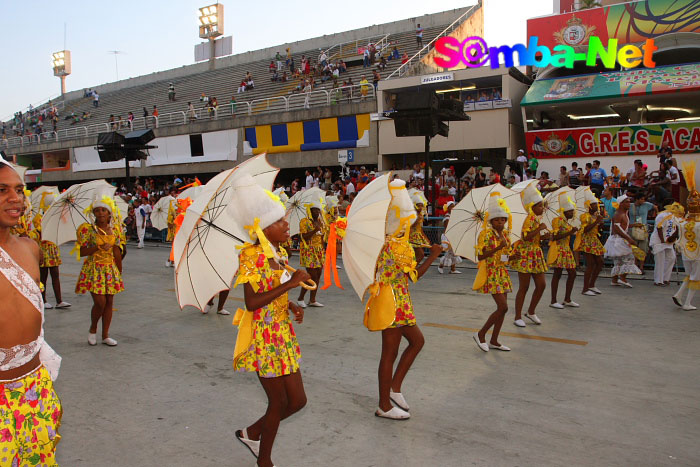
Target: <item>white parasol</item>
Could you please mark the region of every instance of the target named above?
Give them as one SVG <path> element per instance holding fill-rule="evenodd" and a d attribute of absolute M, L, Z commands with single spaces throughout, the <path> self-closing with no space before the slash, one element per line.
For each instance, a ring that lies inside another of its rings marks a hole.
<path fill-rule="evenodd" d="M 59 245 L 76 239 L 76 230 L 82 223 L 91 222 L 88 216 L 84 211 L 91 205 L 96 196 L 106 195 L 111 197 L 117 189 L 104 180 L 95 180 L 87 183 L 73 185 L 57 197 L 53 204 L 45 211 L 41 223 L 42 239 Z"/>
<path fill-rule="evenodd" d="M 347 225 L 342 245 L 342 255 L 344 269 L 355 291 L 362 301 L 367 288 L 375 281 L 376 262 L 385 243 L 385 235 L 387 212 L 392 199 L 389 185 L 391 178 L 391 173 L 381 176 L 372 181 L 359 192 L 350 207 L 347 217 Z"/>
<path fill-rule="evenodd" d="M 30 200 L 32 207 L 32 212 L 33 216 L 39 214 L 41 210 L 41 206 L 42 197 L 46 196 L 50 194 L 54 196 L 54 198 L 58 197 L 60 193 L 57 186 L 48 186 L 42 185 L 31 192 Z M 48 210 L 48 205 L 44 207 Z M 43 195 L 43 193 L 47 193 L 47 195 Z"/>
<path fill-rule="evenodd" d="M 153 227 L 159 230 L 163 230 L 168 228 L 168 215 L 171 207 L 175 200 L 172 196 L 168 195 L 159 199 L 154 205 L 150 216 L 151 222 Z"/>
<path fill-rule="evenodd" d="M 325 206 L 325 192 L 317 187 L 312 187 L 312 188 L 295 193 L 285 204 L 287 211 L 287 218 L 289 223 L 291 236 L 299 234 L 299 225 L 301 220 L 307 217 L 306 204 L 318 202 L 320 199 L 322 204 Z"/>
<path fill-rule="evenodd" d="M 514 242 L 520 239 L 520 233 L 527 214 L 520 198 L 520 194 L 511 190 L 500 184 L 496 184 L 473 189 L 452 209 L 448 226 L 445 232 L 455 254 L 467 258 L 476 263 L 478 262 L 475 248 L 484 225 L 484 220 L 489 198 L 492 193 L 499 193 L 499 197 L 506 201 L 512 217 L 512 224 L 510 232 L 510 241 Z"/>
<path fill-rule="evenodd" d="M 250 174 L 258 185 L 270 191 L 279 169 L 269 164 L 264 153 L 242 163 L 218 175 L 207 184 L 193 203 L 187 210 L 181 226 L 173 241 L 173 255 L 175 263 L 175 278 L 177 299 L 181 308 L 190 305 L 202 310 L 210 299 L 220 291 L 228 289 L 238 269 L 239 263 L 239 252 L 236 247 L 243 245 L 250 238 L 245 226 L 238 225 L 235 219 L 227 213 L 227 207 L 233 193 L 233 187 L 242 174 Z"/>
<path fill-rule="evenodd" d="M 544 206 L 543 221 L 549 230 L 552 231 L 552 223 L 554 219 L 560 216 L 559 210 L 560 208 L 560 196 L 565 195 L 575 202 L 576 195 L 575 190 L 567 186 L 560 188 L 555 191 L 548 194 L 544 197 Z M 580 224 L 580 220 L 578 219 L 578 215 L 575 214 L 573 219 L 567 221 L 571 226 L 579 228 Z"/>
<path fill-rule="evenodd" d="M 204 190 L 205 185 L 200 185 L 198 186 L 193 186 L 186 189 L 179 194 L 178 193 L 177 199 L 184 199 L 189 198 L 194 201 Z"/>

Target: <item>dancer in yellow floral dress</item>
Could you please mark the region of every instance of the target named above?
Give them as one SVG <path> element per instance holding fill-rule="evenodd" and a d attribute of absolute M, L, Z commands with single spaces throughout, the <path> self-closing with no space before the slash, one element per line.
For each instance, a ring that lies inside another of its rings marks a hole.
<path fill-rule="evenodd" d="M 519 241 L 514 246 L 516 258 L 511 260 L 510 265 L 514 270 L 518 272 L 519 286 L 516 296 L 515 305 L 515 319 L 514 324 L 519 327 L 525 327 L 526 325 L 522 318 L 522 310 L 531 278 L 536 283 L 528 310 L 525 315 L 533 324 L 542 324 L 535 311 L 546 287 L 545 274 L 547 266 L 540 242 L 550 239 L 545 224 L 540 220 L 544 210 L 543 198 L 536 187 L 536 183 L 530 183 L 521 193 L 521 199 L 524 207 L 529 214 L 523 224 Z"/>
<path fill-rule="evenodd" d="M 581 225 L 576 237 L 574 248 L 575 251 L 581 251 L 585 254 L 586 268 L 584 273 L 584 277 L 582 294 L 588 296 L 595 296 L 602 293 L 595 285 L 598 277 L 603 267 L 603 256 L 606 250 L 599 239 L 599 226 L 603 224 L 605 218 L 600 213 L 598 200 L 593 193 L 588 189 L 584 189 L 584 202 L 588 211 L 580 216 Z"/>
<path fill-rule="evenodd" d="M 551 284 L 551 300 L 550 307 L 557 309 L 563 309 L 565 306 L 570 307 L 579 307 L 579 304 L 571 300 L 571 294 L 576 278 L 576 263 L 570 247 L 570 240 L 572 235 L 575 235 L 578 229 L 570 225 L 569 221 L 574 219 L 576 205 L 566 192 L 559 195 L 559 216 L 552 220 L 552 235 L 549 248 L 548 259 L 548 265 L 554 269 Z M 558 302 L 557 297 L 558 287 L 564 268 L 567 272 L 567 278 L 565 290 L 565 295 L 563 304 Z"/>
<path fill-rule="evenodd" d="M 513 222 L 507 205 L 498 192 L 493 192 L 490 197 L 484 227 L 480 233 L 476 249 L 479 266 L 478 272 L 472 288 L 480 293 L 491 294 L 497 306 L 496 310 L 491 314 L 482 328 L 473 337 L 478 346 L 482 351 L 487 352 L 491 349 L 510 351 L 510 347 L 500 344 L 498 339 L 505 316 L 508 310 L 507 299 L 507 294 L 512 291 L 512 283 L 506 267 L 513 254 L 509 238 L 509 230 L 505 227 Z M 486 334 L 493 325 L 493 331 L 489 344 L 486 343 Z"/>
<path fill-rule="evenodd" d="M 325 259 L 325 247 L 324 238 L 327 238 L 328 226 L 325 224 L 322 213 L 323 207 L 321 200 L 306 205 L 307 212 L 307 216 L 300 221 L 299 229 L 301 238 L 300 247 L 300 265 L 306 268 L 311 278 L 315 283 L 319 283 Z M 308 305 L 314 307 L 322 307 L 323 305 L 317 301 L 317 289 L 310 290 L 310 301 Z M 304 300 L 306 289 L 302 288 L 299 295 L 297 303 L 300 307 L 305 308 L 306 304 Z"/>
<path fill-rule="evenodd" d="M 417 263 L 423 260 L 425 254 L 424 249 L 426 245 L 430 245 L 430 241 L 425 234 L 423 228 L 423 224 L 426 211 L 427 200 L 422 191 L 415 189 L 408 191 L 417 214 L 417 220 L 412 224 L 410 233 L 409 242 L 414 249 Z"/>
<path fill-rule="evenodd" d="M 371 297 L 367 305 L 368 313 L 376 316 L 367 316 L 365 324 L 372 330 L 382 330 L 382 351 L 378 370 L 379 388 L 379 405 L 375 416 L 397 420 L 410 418 L 409 406 L 402 394 L 402 383 L 411 366 L 424 344 L 424 338 L 417 324 L 408 287 L 409 277 L 414 283 L 425 273 L 442 251 L 441 245 L 431 245 L 430 254 L 419 266 L 416 262 L 414 252 L 409 242 L 410 224 L 416 221 L 417 215 L 403 181 L 394 179 L 390 185 L 392 199 L 387 216 L 386 230 L 387 240 L 377 260 L 375 289 L 379 292 Z M 394 363 L 397 356 L 402 337 L 409 342 L 401 357 L 394 372 Z M 377 328 L 370 327 L 367 322 L 374 321 L 377 315 L 387 319 Z M 380 296 L 392 297 L 388 302 L 380 303 Z M 397 407 L 392 406 L 393 401 Z"/>
<path fill-rule="evenodd" d="M 289 226 L 285 218 L 285 207 L 273 194 L 264 190 L 248 175 L 244 175 L 234 187 L 232 217 L 241 225 L 251 227 L 251 242 L 240 251 L 238 277 L 234 285 L 243 284 L 244 292 L 245 310 L 239 309 L 233 322 L 239 326 L 234 353 L 233 367 L 237 371 L 256 372 L 268 399 L 268 406 L 264 415 L 251 425 L 235 433 L 237 439 L 247 446 L 257 459 L 257 466 L 272 466 L 271 452 L 280 422 L 303 408 L 306 403 L 306 397 L 299 365 L 301 356 L 300 348 L 290 318 L 290 312 L 294 315 L 296 323 L 302 323 L 304 314 L 303 310 L 288 299 L 288 292 L 310 278 L 306 272 L 299 270 L 290 275 L 286 270 L 287 260 L 286 253 L 279 245 L 289 239 Z"/>
<path fill-rule="evenodd" d="M 102 343 L 109 346 L 117 346 L 117 341 L 109 336 L 109 329 L 112 321 L 114 295 L 123 291 L 124 287 L 122 279 L 122 251 L 121 247 L 125 242 L 117 207 L 113 199 L 107 196 L 96 197 L 91 206 L 91 213 L 94 218 L 94 223 L 84 223 L 78 227 L 76 246 L 79 246 L 79 253 L 81 257 L 87 257 L 84 262 L 74 291 L 78 294 L 90 293 L 93 299 L 93 306 L 91 312 L 91 324 L 88 337 L 88 343 L 95 346 L 97 342 L 97 324 L 102 319 Z"/>
<path fill-rule="evenodd" d="M 53 305 L 46 300 L 46 288 L 48 288 L 47 280 L 50 273 L 54 293 L 56 300 L 56 308 L 66 308 L 71 306 L 71 304 L 63 300 L 60 280 L 59 267 L 62 263 L 60 251 L 56 244 L 42 239 L 41 232 L 41 222 L 44 211 L 54 202 L 55 196 L 49 192 L 43 192 L 39 210 L 33 220 L 33 224 L 36 240 L 39 244 L 40 248 L 40 275 L 41 281 L 45 286 L 42 292 L 42 296 L 44 300 L 44 306 L 47 310 L 53 308 Z"/>

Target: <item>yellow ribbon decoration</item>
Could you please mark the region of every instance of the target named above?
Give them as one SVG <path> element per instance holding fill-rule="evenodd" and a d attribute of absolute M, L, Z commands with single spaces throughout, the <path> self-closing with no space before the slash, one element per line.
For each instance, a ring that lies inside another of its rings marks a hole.
<path fill-rule="evenodd" d="M 260 226 L 260 219 L 256 217 L 253 225 L 245 225 L 244 228 L 248 230 L 249 236 L 253 239 L 257 238 L 267 259 L 276 257 L 273 251 L 269 242 L 265 236 L 261 227 Z"/>

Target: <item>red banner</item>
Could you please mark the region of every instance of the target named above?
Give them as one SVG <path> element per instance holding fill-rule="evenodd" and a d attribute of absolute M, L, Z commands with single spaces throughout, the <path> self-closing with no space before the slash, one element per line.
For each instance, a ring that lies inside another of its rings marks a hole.
<path fill-rule="evenodd" d="M 664 124 L 650 124 L 604 127 L 563 129 L 530 131 L 526 133 L 527 152 L 533 152 L 540 158 L 563 157 L 597 157 L 631 155 L 655 155 L 662 145 L 669 145 L 675 154 L 684 154 L 700 152 L 700 121 Z"/>

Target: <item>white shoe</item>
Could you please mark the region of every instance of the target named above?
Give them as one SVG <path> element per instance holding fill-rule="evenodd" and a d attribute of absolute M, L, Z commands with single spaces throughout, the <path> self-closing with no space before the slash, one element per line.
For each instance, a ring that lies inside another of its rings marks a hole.
<path fill-rule="evenodd" d="M 444 272 L 444 271 L 443 267 L 439 266 L 438 265 L 437 269 L 439 273 L 439 274 L 443 274 Z"/>
<path fill-rule="evenodd" d="M 633 288 L 633 287 L 629 282 L 625 281 L 623 281 L 619 280 L 618 283 L 623 286 L 629 288 Z"/>
<path fill-rule="evenodd" d="M 137 246 L 138 249 L 143 249 L 144 247 L 144 246 L 140 244 L 138 245 Z"/>
<path fill-rule="evenodd" d="M 458 270 L 453 270 L 455 271 L 450 271 L 450 274 L 461 274 L 462 272 Z"/>
<path fill-rule="evenodd" d="M 257 458 L 259 454 L 260 442 L 259 440 L 257 441 L 249 439 L 247 433 L 246 429 L 241 430 L 237 430 L 235 433 L 236 438 L 250 450 L 253 455 Z"/>
<path fill-rule="evenodd" d="M 394 420 L 405 420 L 410 418 L 410 414 L 398 407 L 393 407 L 392 409 L 386 412 L 382 411 L 379 407 L 375 413 L 375 416 L 383 418 L 386 418 Z"/>
<path fill-rule="evenodd" d="M 88 335 L 88 343 L 93 346 L 96 345 L 97 341 L 96 334 L 90 333 Z"/>
<path fill-rule="evenodd" d="M 512 350 L 508 347 L 504 345 L 494 345 L 490 343 L 488 344 L 488 348 L 493 349 L 495 349 L 503 351 L 510 351 Z"/>
<path fill-rule="evenodd" d="M 341 265 L 337 264 L 336 265 L 336 269 L 341 270 L 343 269 Z"/>
<path fill-rule="evenodd" d="M 165 267 L 170 267 L 170 261 L 168 260 L 166 260 L 165 265 Z"/>
<path fill-rule="evenodd" d="M 403 410 L 408 412 L 410 408 L 405 399 L 402 395 L 402 393 L 397 393 L 390 390 L 390 397 L 391 401 L 395 403 L 397 406 Z"/>
<path fill-rule="evenodd" d="M 324 307 L 324 305 L 316 301 L 308 303 L 308 306 L 315 307 Z"/>
<path fill-rule="evenodd" d="M 583 292 L 582 291 L 582 295 L 589 296 L 596 296 L 597 294 L 593 291 L 590 289 Z"/>
<path fill-rule="evenodd" d="M 551 303 L 549 306 L 549 307 L 557 309 L 564 309 L 564 305 L 561 304 L 557 302 L 555 303 Z"/>
<path fill-rule="evenodd" d="M 476 342 L 478 346 L 482 351 L 487 352 L 489 351 L 489 346 L 484 342 L 483 344 L 479 339 L 478 334 L 479 333 L 473 335 L 474 342 L 475 341 Z"/>
<path fill-rule="evenodd" d="M 534 323 L 539 325 L 541 324 L 541 320 L 538 318 L 536 314 L 531 314 L 533 315 L 527 314 L 523 315 L 526 317 Z"/>
<path fill-rule="evenodd" d="M 217 314 L 224 315 L 228 315 L 232 314 L 228 311 L 224 309 L 220 310 L 217 310 Z"/>
<path fill-rule="evenodd" d="M 205 305 L 204 309 L 201 310 L 202 314 L 207 314 L 210 310 L 212 305 L 206 304 L 208 305 Z"/>
<path fill-rule="evenodd" d="M 572 307 L 576 308 L 581 306 L 577 303 L 573 301 L 569 301 L 571 302 L 564 302 L 564 305 L 568 307 Z"/>
<path fill-rule="evenodd" d="M 110 337 L 109 337 L 102 340 L 102 343 L 108 346 L 117 346 L 118 342 L 114 339 Z"/>
<path fill-rule="evenodd" d="M 62 301 L 56 305 L 56 308 L 59 309 L 71 307 L 71 304 L 67 302 L 63 301 Z"/>
<path fill-rule="evenodd" d="M 519 319 L 514 321 L 514 325 L 520 327 L 526 327 L 526 323 L 521 319 Z"/>
<path fill-rule="evenodd" d="M 592 287 L 588 289 L 596 294 L 602 294 L 602 293 L 599 289 L 595 287 Z"/>
<path fill-rule="evenodd" d="M 306 308 L 307 307 L 306 303 L 302 300 L 298 300 L 297 303 L 298 306 L 302 308 Z"/>
<path fill-rule="evenodd" d="M 697 310 L 697 307 L 688 304 L 683 306 L 682 309 L 686 311 L 690 311 Z"/>
<path fill-rule="evenodd" d="M 610 286 L 619 286 L 617 287 L 621 286 L 621 281 L 618 280 L 618 282 L 611 282 Z"/>
<path fill-rule="evenodd" d="M 44 308 L 47 309 L 53 309 L 54 307 L 51 303 L 47 302 L 44 304 Z"/>

